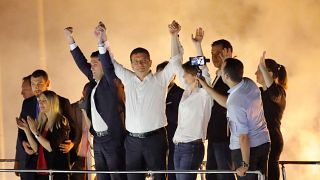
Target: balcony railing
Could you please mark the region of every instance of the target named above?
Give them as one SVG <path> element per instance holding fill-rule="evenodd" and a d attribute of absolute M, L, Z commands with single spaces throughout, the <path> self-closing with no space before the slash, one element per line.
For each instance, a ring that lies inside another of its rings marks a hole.
<path fill-rule="evenodd" d="M 149 174 L 151 180 L 154 174 L 176 174 L 180 173 L 193 174 L 202 174 L 200 175 L 209 174 L 234 174 L 237 172 L 235 171 L 231 171 L 209 170 L 181 170 L 177 171 L 177 170 L 155 171 L 105 171 L 87 170 L 83 171 L 65 170 L 25 170 L 5 169 L 0 169 L 0 172 L 4 173 L 4 172 L 35 173 L 40 172 L 44 172 L 49 173 L 49 180 L 53 180 L 52 179 L 54 173 L 76 173 L 97 174 Z M 286 175 L 285 165 L 320 165 L 320 161 L 279 161 L 279 163 L 281 167 L 283 180 L 287 180 Z M 251 174 L 257 174 L 258 176 L 258 180 L 265 180 L 265 178 L 263 174 L 259 171 L 249 171 L 246 173 Z M 12 159 L 0 159 L 0 163 L 7 162 L 13 162 L 16 160 Z M 203 175 L 202 178 L 203 180 Z"/>

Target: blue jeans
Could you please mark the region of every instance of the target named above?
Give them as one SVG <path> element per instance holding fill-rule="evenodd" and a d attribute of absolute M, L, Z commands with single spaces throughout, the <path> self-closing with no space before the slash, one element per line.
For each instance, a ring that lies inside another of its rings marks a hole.
<path fill-rule="evenodd" d="M 176 144 L 175 147 L 174 158 L 174 162 L 175 170 L 198 170 L 200 167 L 204 157 L 204 144 L 200 142 L 196 143 L 191 142 L 189 143 L 184 143 Z M 195 180 L 197 176 L 197 174 L 176 174 L 176 179 L 179 180 Z"/>
<path fill-rule="evenodd" d="M 120 141 L 121 140 L 115 140 L 108 136 L 103 136 L 105 137 L 94 137 L 93 143 L 95 166 L 96 170 L 103 171 L 118 171 L 125 170 L 124 164 L 125 160 L 124 161 L 125 153 L 124 148 Z M 97 180 L 125 180 L 126 178 L 127 177 L 123 174 L 97 174 Z"/>
<path fill-rule="evenodd" d="M 206 169 L 209 170 L 232 170 L 231 150 L 229 148 L 229 143 L 227 142 L 222 142 L 218 143 L 214 142 L 208 142 L 207 157 L 207 162 Z M 206 179 L 209 180 L 235 180 L 235 176 L 232 174 L 206 174 Z"/>

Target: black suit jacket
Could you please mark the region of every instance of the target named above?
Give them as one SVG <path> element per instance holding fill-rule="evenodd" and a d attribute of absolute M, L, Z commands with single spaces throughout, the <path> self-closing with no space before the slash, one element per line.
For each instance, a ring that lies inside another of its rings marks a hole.
<path fill-rule="evenodd" d="M 116 76 L 114 71 L 114 67 L 111 61 L 111 58 L 108 51 L 104 54 L 98 56 L 100 60 L 103 68 L 104 74 L 97 87 L 94 95 L 95 105 L 99 114 L 108 126 L 108 130 L 112 138 L 122 140 L 124 133 L 124 114 L 125 110 L 124 101 L 124 91 L 123 86 L 120 80 Z M 88 90 L 87 97 L 85 97 L 86 105 L 86 110 L 88 118 L 92 121 L 91 114 L 91 100 L 90 102 L 91 94 L 93 89 L 97 84 L 93 77 L 91 69 L 91 65 L 87 61 L 87 60 L 81 51 L 79 47 L 78 47 L 71 51 L 71 53 L 78 67 L 86 76 L 90 80 L 90 85 Z M 91 134 L 96 135 L 91 122 L 90 130 Z"/>
<path fill-rule="evenodd" d="M 226 115 L 227 109 L 220 105 L 215 101 L 214 100 L 214 104 L 212 108 L 211 116 L 209 122 L 207 131 L 207 135 L 208 141 L 213 142 L 229 142 L 229 138 L 227 135 L 227 119 Z M 226 95 L 227 97 L 228 93 L 229 87 L 224 83 L 221 77 L 220 76 L 213 88 L 214 89 L 221 94 Z"/>
<path fill-rule="evenodd" d="M 167 127 L 167 131 L 169 143 L 172 143 L 172 140 L 176 130 L 178 122 L 178 114 L 179 104 L 183 94 L 184 90 L 175 84 L 174 84 L 167 94 L 166 103 L 166 114 L 168 123 Z"/>

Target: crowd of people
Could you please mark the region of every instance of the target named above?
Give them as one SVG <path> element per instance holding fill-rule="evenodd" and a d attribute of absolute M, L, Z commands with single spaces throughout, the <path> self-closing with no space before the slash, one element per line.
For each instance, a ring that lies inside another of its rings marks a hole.
<path fill-rule="evenodd" d="M 278 180 L 280 175 L 278 163 L 283 146 L 283 140 L 280 128 L 282 116 L 286 105 L 287 74 L 284 66 L 271 59 L 266 59 L 266 52 L 261 56 L 256 73 L 257 82 L 261 85 L 260 89 L 253 80 L 243 77 L 244 65 L 240 60 L 232 56 L 233 48 L 230 42 L 224 39 L 214 41 L 211 46 L 212 62 L 217 70 L 212 81 L 207 64 L 195 65 L 189 61 L 183 62 L 184 51 L 179 39 L 180 25 L 175 20 L 168 26 L 171 39 L 171 58 L 157 66 L 155 74 L 151 70 L 152 60 L 147 49 L 139 47 L 130 53 L 131 70 L 124 67 L 111 52 L 105 26 L 101 21 L 93 31 L 97 41 L 97 51 L 92 52 L 89 62 L 75 41 L 73 27 L 66 27 L 64 31 L 74 62 L 89 81 L 84 87 L 81 99 L 70 106 L 69 100 L 48 89 L 50 82 L 48 74 L 43 70 L 37 70 L 23 79 L 22 94 L 24 98 L 20 115 L 16 119 L 19 130 L 16 148 L 16 169 L 30 169 L 85 170 L 89 145 L 88 140 L 88 131 L 93 137 L 93 145 L 95 169 L 99 171 L 116 171 L 169 170 L 198 170 L 203 162 L 205 150 L 204 142 L 208 140 L 206 170 L 236 170 L 236 176 L 232 174 L 206 174 L 206 179 L 213 180 L 257 179 L 257 175 L 246 173 L 251 170 L 259 170 L 270 180 Z M 145 174 L 132 173 L 126 174 L 112 174 L 98 173 L 95 177 L 99 180 L 141 180 L 146 178 Z M 153 174 L 155 180 L 195 180 L 198 174 L 180 173 L 178 174 Z M 201 44 L 204 36 L 203 28 L 198 28 L 191 39 L 197 52 L 196 57 L 204 57 Z M 83 180 L 87 178 L 86 174 L 54 173 L 53 180 Z M 22 180 L 36 180 L 49 179 L 48 172 L 22 173 L 18 174 Z M 175 82 L 175 78 L 179 79 L 181 88 Z"/>

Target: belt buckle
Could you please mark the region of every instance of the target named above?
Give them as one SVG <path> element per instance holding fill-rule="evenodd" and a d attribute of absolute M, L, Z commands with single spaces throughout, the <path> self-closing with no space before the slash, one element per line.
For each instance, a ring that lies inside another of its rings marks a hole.
<path fill-rule="evenodd" d="M 106 131 L 102 131 L 100 132 L 96 132 L 96 133 L 98 137 L 102 137 L 108 134 Z"/>

